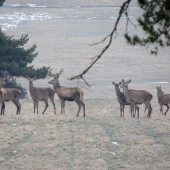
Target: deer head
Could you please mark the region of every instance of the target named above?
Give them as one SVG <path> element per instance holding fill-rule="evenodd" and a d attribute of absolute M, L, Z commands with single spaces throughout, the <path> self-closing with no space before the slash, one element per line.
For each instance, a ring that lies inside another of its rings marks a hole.
<path fill-rule="evenodd" d="M 26 77 L 29 81 L 29 83 L 31 83 L 35 80 L 38 78 L 36 76 L 32 78 L 28 77 L 27 75 Z"/>
<path fill-rule="evenodd" d="M 157 87 L 156 88 L 158 93 L 164 94 L 161 88 L 161 86 Z"/>
<path fill-rule="evenodd" d="M 116 90 L 119 90 L 119 86 L 120 86 L 122 82 L 119 82 L 119 84 L 117 84 L 113 82 L 112 83 L 115 87 Z"/>
<path fill-rule="evenodd" d="M 124 88 L 128 86 L 128 85 L 131 81 L 131 79 L 125 82 L 123 78 L 122 81 L 122 83 L 120 87 L 120 88 Z"/>
<path fill-rule="evenodd" d="M 60 72 L 54 75 L 54 79 L 48 82 L 50 84 L 54 84 L 52 85 L 56 84 L 59 84 L 58 80 L 60 75 L 61 75 L 64 70 L 65 69 L 61 69 Z"/>
<path fill-rule="evenodd" d="M 61 75 L 64 70 L 65 69 L 61 69 L 60 72 L 55 75 L 54 76 L 55 79 L 58 79 L 60 75 Z"/>

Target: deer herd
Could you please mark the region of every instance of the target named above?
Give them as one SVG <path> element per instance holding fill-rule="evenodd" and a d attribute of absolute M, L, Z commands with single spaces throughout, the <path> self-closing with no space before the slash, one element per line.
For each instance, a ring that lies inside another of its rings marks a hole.
<path fill-rule="evenodd" d="M 60 72 L 56 74 L 52 80 L 48 82 L 48 83 L 53 85 L 53 89 L 49 87 L 43 88 L 34 87 L 33 85 L 33 81 L 36 80 L 36 77 L 31 78 L 27 76 L 25 77 L 28 79 L 29 83 L 29 87 L 30 95 L 33 100 L 34 106 L 34 114 L 36 109 L 37 109 L 37 114 L 39 113 L 38 111 L 38 107 L 39 101 L 44 101 L 45 103 L 45 108 L 42 114 L 44 114 L 48 106 L 48 99 L 50 99 L 53 105 L 54 109 L 54 114 L 56 114 L 56 110 L 54 101 L 54 97 L 55 93 L 57 94 L 61 102 L 61 114 L 66 112 L 65 111 L 65 101 L 74 101 L 76 102 L 78 106 L 78 110 L 77 117 L 78 117 L 82 106 L 83 108 L 83 114 L 85 118 L 85 105 L 83 101 L 84 92 L 81 88 L 77 87 L 72 87 L 60 86 L 59 79 L 59 77 L 64 70 L 61 70 Z M 128 88 L 128 86 L 131 81 L 132 80 L 124 81 L 122 78 L 122 82 L 118 84 L 117 84 L 113 82 L 111 83 L 115 86 L 115 90 L 117 97 L 117 101 L 119 102 L 120 106 L 120 117 L 124 117 L 124 111 L 125 105 L 129 105 L 129 109 L 131 113 L 131 117 L 135 117 L 137 111 L 137 117 L 139 117 L 139 109 L 138 105 L 145 104 L 145 113 L 148 109 L 147 118 L 151 117 L 152 110 L 151 103 L 150 103 L 153 97 L 153 95 L 147 91 L 143 90 L 133 90 Z M 4 88 L 1 86 L 5 84 L 5 80 L 4 78 L 0 78 L 0 95 L 1 111 L 1 115 L 4 115 L 5 109 L 5 101 L 11 101 L 16 105 L 17 109 L 16 114 L 20 114 L 21 109 L 21 105 L 19 101 L 21 93 L 22 92 L 14 88 Z M 170 99 L 170 94 L 164 94 L 161 88 L 162 87 L 156 87 L 157 91 L 158 102 L 160 105 L 160 114 L 164 115 L 163 114 L 163 105 L 164 105 L 168 108 L 164 114 L 165 116 L 169 109 Z M 120 91 L 120 88 L 122 88 L 123 92 Z"/>

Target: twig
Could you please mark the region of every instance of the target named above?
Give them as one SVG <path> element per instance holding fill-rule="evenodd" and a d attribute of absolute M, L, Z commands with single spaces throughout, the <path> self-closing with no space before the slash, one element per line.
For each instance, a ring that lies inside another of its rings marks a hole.
<path fill-rule="evenodd" d="M 104 48 L 98 56 L 92 58 L 92 60 L 94 60 L 90 65 L 89 67 L 88 67 L 80 74 L 70 78 L 70 80 L 79 79 L 83 79 L 83 80 L 90 88 L 91 84 L 90 86 L 84 78 L 83 75 L 85 75 L 92 67 L 102 56 L 105 52 L 110 46 L 112 42 L 113 34 L 116 32 L 117 35 L 117 27 L 121 17 L 124 12 L 127 12 L 127 10 L 131 1 L 132 0 L 127 0 L 127 1 L 123 3 L 120 9 L 118 18 L 117 18 L 114 28 L 111 33 L 102 40 L 99 42 L 91 44 L 91 46 L 96 45 L 100 43 L 106 42 L 104 41 L 109 38 L 110 38 L 109 41 L 109 42 Z"/>

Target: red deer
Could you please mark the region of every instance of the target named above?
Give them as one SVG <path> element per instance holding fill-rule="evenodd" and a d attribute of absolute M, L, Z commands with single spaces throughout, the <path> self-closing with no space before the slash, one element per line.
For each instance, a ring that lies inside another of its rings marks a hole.
<path fill-rule="evenodd" d="M 4 88 L 6 91 L 7 92 L 5 97 L 5 101 L 12 101 L 15 105 L 17 108 L 16 114 L 20 114 L 21 108 L 21 104 L 19 102 L 21 91 L 17 90 L 19 89 L 11 88 Z M 1 79 L 1 85 L 4 85 L 5 83 L 5 79 Z"/>
<path fill-rule="evenodd" d="M 126 82 L 123 80 L 122 79 L 122 83 L 120 87 L 123 88 L 123 92 L 126 97 L 127 101 L 131 103 L 132 107 L 133 117 L 135 116 L 134 113 L 135 104 L 142 103 L 140 104 L 144 103 L 145 105 L 145 110 L 148 109 L 147 119 L 148 118 L 152 117 L 151 116 L 152 108 L 150 102 L 153 97 L 152 94 L 151 94 L 148 92 L 144 90 L 129 90 L 128 88 L 128 84 L 132 81 L 130 80 Z"/>
<path fill-rule="evenodd" d="M 119 102 L 120 106 L 120 117 L 124 117 L 124 111 L 125 105 L 130 105 L 129 101 L 128 103 L 125 96 L 124 93 L 120 92 L 120 88 L 118 87 L 121 85 L 121 81 L 119 84 L 115 84 L 114 82 L 111 83 L 115 86 L 115 90 L 117 97 L 117 101 Z M 136 104 L 135 109 L 135 113 L 136 111 L 137 110 L 139 116 L 139 108 Z M 130 110 L 132 113 L 131 107 Z"/>
<path fill-rule="evenodd" d="M 2 78 L 0 78 L 0 95 L 1 109 L 1 115 L 4 115 L 5 107 L 5 101 L 4 103 L 6 95 L 7 91 L 3 88 L 1 87 L 4 81 L 4 79 Z"/>
<path fill-rule="evenodd" d="M 45 107 L 44 111 L 42 113 L 43 115 L 46 110 L 48 106 L 48 101 L 49 97 L 52 103 L 54 108 L 54 113 L 56 114 L 55 104 L 54 101 L 54 97 L 55 91 L 49 87 L 43 88 L 33 87 L 33 81 L 36 80 L 36 77 L 30 78 L 27 76 L 26 77 L 29 81 L 29 86 L 30 94 L 33 100 L 34 104 L 34 114 L 35 112 L 35 106 L 37 109 L 37 115 L 38 113 L 38 105 L 39 101 L 44 101 L 46 106 Z"/>
<path fill-rule="evenodd" d="M 84 116 L 85 118 L 85 105 L 83 101 L 84 92 L 81 88 L 77 87 L 70 87 L 60 86 L 59 79 L 58 81 L 59 77 L 64 70 L 62 70 L 57 74 L 55 75 L 54 79 L 48 82 L 48 83 L 53 85 L 53 88 L 58 96 L 61 102 L 61 115 L 63 111 L 65 114 L 65 101 L 75 101 L 77 104 L 79 108 L 78 110 L 77 117 L 79 116 L 79 113 L 81 109 L 81 106 L 83 106 Z"/>
<path fill-rule="evenodd" d="M 163 106 L 164 104 L 167 108 L 166 112 L 164 114 L 165 116 L 166 114 L 167 113 L 169 109 L 170 99 L 170 94 L 164 94 L 160 86 L 158 89 L 158 87 L 156 88 L 157 90 L 158 103 L 160 104 L 160 115 L 162 111 L 162 115 L 163 117 Z"/>

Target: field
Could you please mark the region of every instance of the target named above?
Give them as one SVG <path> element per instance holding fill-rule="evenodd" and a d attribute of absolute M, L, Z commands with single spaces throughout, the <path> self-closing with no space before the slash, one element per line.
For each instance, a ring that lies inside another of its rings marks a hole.
<path fill-rule="evenodd" d="M 170 125 L 169 123 L 170 119 L 169 113 L 165 116 L 159 116 L 159 106 L 156 99 L 152 101 L 153 111 L 150 119 L 146 118 L 146 113 L 143 113 L 144 106 L 140 106 L 140 118 L 131 118 L 128 106 L 125 110 L 125 118 L 119 118 L 119 106 L 116 100 L 85 100 L 86 108 L 86 117 L 84 118 L 81 110 L 79 117 L 76 117 L 77 109 L 75 102 L 66 102 L 66 114 L 62 115 L 60 113 L 60 104 L 59 99 L 55 101 L 57 109 L 57 115 L 54 115 L 52 104 L 50 103 L 48 108 L 44 115 L 40 114 L 38 115 L 33 113 L 33 103 L 31 99 L 24 99 L 26 100 L 21 100 L 22 110 L 20 115 L 15 115 L 15 106 L 11 103 L 6 103 L 6 111 L 4 116 L 1 116 L 0 123 L 0 144 L 1 153 L 0 158 L 0 165 L 1 169 L 57 169 L 65 170 L 72 169 L 76 170 L 87 169 L 130 169 L 170 169 L 170 151 L 169 147 L 170 143 L 169 137 Z M 40 101 L 39 110 L 42 114 L 45 105 Z"/>
<path fill-rule="evenodd" d="M 116 21 L 120 7 L 124 0 L 74 0 L 70 2 L 69 0 L 29 0 L 29 2 L 21 0 L 6 0 L 6 6 L 0 8 L 0 25 L 5 33 L 18 39 L 23 34 L 28 34 L 30 39 L 24 48 L 30 48 L 33 44 L 37 44 L 38 57 L 30 64 L 38 68 L 49 65 L 55 74 L 63 67 L 64 71 L 59 80 L 61 85 L 71 87 L 80 86 L 85 91 L 84 101 L 86 108 L 86 116 L 84 119 L 82 109 L 78 118 L 76 116 L 78 108 L 75 102 L 66 102 L 66 113 L 61 115 L 60 112 L 60 102 L 56 94 L 55 99 L 57 115 L 54 114 L 52 105 L 49 100 L 49 106 L 44 115 L 41 114 L 45 106 L 43 102 L 39 102 L 39 115 L 33 113 L 33 102 L 28 93 L 28 98 L 20 100 L 22 107 L 20 115 L 16 115 L 16 109 L 12 102 L 6 103 L 5 115 L 0 117 L 0 169 L 5 170 L 17 170 L 21 169 L 30 170 L 40 170 L 44 169 L 51 170 L 116 170 L 120 169 L 131 170 L 165 170 L 170 169 L 170 110 L 165 117 L 159 115 L 159 105 L 157 100 L 156 87 L 161 85 L 164 93 L 170 93 L 170 77 L 169 60 L 170 48 L 159 48 L 159 52 L 157 56 L 150 55 L 150 50 L 140 46 L 133 46 L 127 45 L 124 36 L 126 29 L 126 17 L 122 17 L 119 24 L 116 38 L 114 38 L 111 46 L 102 57 L 84 77 L 88 83 L 94 85 L 90 87 L 85 86 L 83 81 L 78 82 L 67 80 L 71 77 L 81 73 L 88 67 L 94 57 L 98 55 L 107 43 L 91 46 L 88 45 L 100 41 L 109 34 L 112 30 Z M 147 113 L 144 113 L 144 105 L 140 105 L 140 118 L 131 118 L 128 107 L 125 108 L 125 117 L 121 119 L 120 115 L 119 106 L 112 81 L 118 83 L 123 79 L 127 80 L 133 79 L 128 88 L 140 90 L 146 90 L 153 94 L 153 99 L 151 102 L 153 110 L 150 119 L 146 118 Z M 137 24 L 136 19 L 144 12 L 138 8 L 136 0 L 132 2 L 129 11 L 129 15 L 133 23 Z M 40 87 L 52 87 L 47 83 L 51 78 L 35 81 L 33 86 Z M 138 27 L 137 29 L 129 23 L 128 32 L 136 34 L 144 35 L 143 31 Z M 19 81 L 23 87 L 29 91 L 28 82 L 25 78 L 20 78 Z"/>

